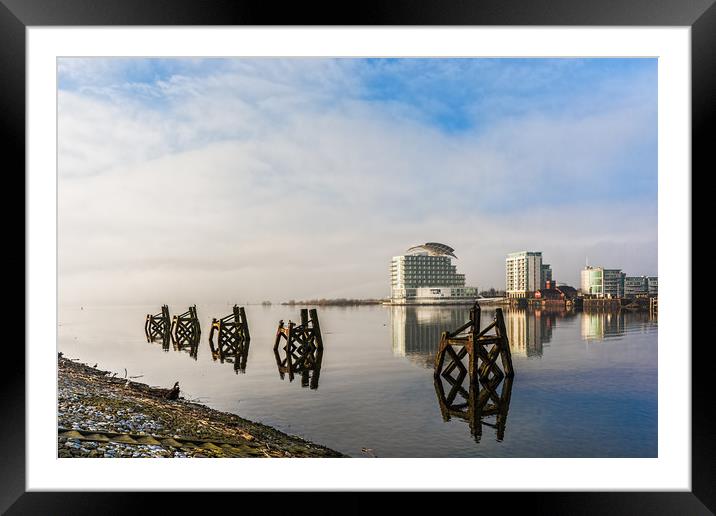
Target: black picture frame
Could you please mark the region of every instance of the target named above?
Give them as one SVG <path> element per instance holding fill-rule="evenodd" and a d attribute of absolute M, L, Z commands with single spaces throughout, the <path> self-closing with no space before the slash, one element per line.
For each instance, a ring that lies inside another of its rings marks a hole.
<path fill-rule="evenodd" d="M 24 177 L 25 163 L 25 29 L 30 26 L 195 25 L 428 25 L 669 26 L 691 27 L 692 117 L 692 177 L 715 170 L 711 138 L 716 110 L 716 0 L 599 0 L 492 0 L 488 1 L 422 0 L 364 1 L 350 5 L 336 2 L 328 6 L 301 3 L 235 0 L 0 0 L 0 116 L 5 152 L 5 174 Z M 713 359 L 712 345 L 694 345 L 690 335 L 685 335 L 682 343 L 658 343 L 681 350 L 690 345 L 692 356 L 692 492 L 474 493 L 465 495 L 480 502 L 479 511 L 505 509 L 505 501 L 530 504 L 531 512 L 557 514 L 713 514 L 716 510 L 716 438 L 710 369 Z M 112 493 L 25 492 L 25 348 L 7 345 L 4 354 L 5 367 L 0 376 L 2 415 L 0 422 L 0 512 L 11 514 L 112 514 L 147 513 L 149 498 L 159 498 L 163 511 L 196 506 L 206 510 L 205 501 L 182 493 Z M 341 503 L 340 513 L 370 511 L 379 503 L 377 494 L 351 493 Z M 415 492 L 409 499 L 424 509 L 444 503 L 444 496 Z M 294 508 L 306 507 L 308 493 L 302 493 L 291 502 Z M 256 495 L 241 494 L 241 506 Z M 312 513 L 336 510 L 313 506 Z M 13 267 L 19 267 L 20 257 L 15 254 Z M 692 300 L 684 300 L 701 311 Z"/>

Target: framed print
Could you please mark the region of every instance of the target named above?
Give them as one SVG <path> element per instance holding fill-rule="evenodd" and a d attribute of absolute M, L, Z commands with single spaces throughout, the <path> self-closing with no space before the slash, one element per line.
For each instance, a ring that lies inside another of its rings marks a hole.
<path fill-rule="evenodd" d="M 144 491 L 347 491 L 356 510 L 369 510 L 372 491 L 436 492 L 427 505 L 464 491 L 488 509 L 503 507 L 507 490 L 549 513 L 711 513 L 715 507 L 708 347 L 692 343 L 691 170 L 712 164 L 707 130 L 713 121 L 716 7 L 710 1 L 652 6 L 633 1 L 606 9 L 598 4 L 406 3 L 367 6 L 350 16 L 308 8 L 279 10 L 255 3 L 194 2 L 104 3 L 1 0 L 3 115 L 17 169 L 23 168 L 27 195 L 25 347 L 22 354 L 8 346 L 11 368 L 1 377 L 5 392 L 0 507 L 9 514 L 140 510 Z"/>

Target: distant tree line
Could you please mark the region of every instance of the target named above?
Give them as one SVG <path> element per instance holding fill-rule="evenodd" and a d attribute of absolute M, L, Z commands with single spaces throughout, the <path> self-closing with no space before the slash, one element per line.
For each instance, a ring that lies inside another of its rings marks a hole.
<path fill-rule="evenodd" d="M 298 301 L 294 300 L 290 300 L 286 302 L 280 303 L 283 305 L 311 305 L 326 306 L 331 305 L 342 306 L 371 305 L 380 304 L 387 300 L 381 299 L 352 299 L 344 298 L 332 299 L 320 298 L 322 299 L 302 300 Z"/>
<path fill-rule="evenodd" d="M 483 297 L 505 297 L 507 293 L 503 290 L 497 290 L 494 288 L 490 288 L 490 289 L 479 292 L 479 295 Z"/>

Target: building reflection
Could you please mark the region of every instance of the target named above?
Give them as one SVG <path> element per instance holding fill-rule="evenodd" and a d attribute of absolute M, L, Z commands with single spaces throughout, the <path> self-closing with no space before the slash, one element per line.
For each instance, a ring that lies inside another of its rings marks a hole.
<path fill-rule="evenodd" d="M 581 319 L 581 335 L 584 340 L 601 340 L 619 338 L 625 335 L 627 331 L 632 332 L 636 332 L 640 331 L 645 332 L 654 327 L 655 322 L 652 315 L 645 311 L 622 311 L 614 312 L 596 311 L 594 312 L 583 312 Z"/>
<path fill-rule="evenodd" d="M 558 311 L 517 309 L 505 310 L 505 323 L 509 338 L 511 351 L 515 355 L 531 357 L 541 357 L 543 353 L 543 345 L 550 342 L 557 317 L 561 315 Z"/>
<path fill-rule="evenodd" d="M 456 306 L 450 307 L 424 306 L 392 306 L 391 312 L 392 346 L 393 356 L 404 357 L 414 363 L 423 367 L 433 368 L 435 356 L 442 332 L 462 325 L 469 316 L 469 307 Z"/>
<path fill-rule="evenodd" d="M 456 306 L 448 307 L 418 306 L 394 306 L 390 308 L 393 356 L 404 357 L 414 363 L 427 368 L 433 368 L 435 356 L 442 332 L 459 326 L 469 318 L 469 307 Z M 569 318 L 575 316 L 574 312 L 562 310 L 528 309 L 505 309 L 503 312 L 512 354 L 529 357 L 541 357 L 543 353 L 543 345 L 550 342 L 558 318 Z M 489 308 L 482 311 L 482 318 L 484 323 L 492 317 L 493 312 Z"/>
<path fill-rule="evenodd" d="M 624 314 L 621 312 L 583 312 L 581 319 L 581 335 L 584 340 L 602 340 L 606 338 L 611 338 L 623 336 L 625 330 L 624 323 Z"/>

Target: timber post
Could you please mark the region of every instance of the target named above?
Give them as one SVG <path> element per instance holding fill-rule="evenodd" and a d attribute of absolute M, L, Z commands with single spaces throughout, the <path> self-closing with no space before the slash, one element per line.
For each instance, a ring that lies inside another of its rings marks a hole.
<path fill-rule="evenodd" d="M 294 380 L 294 374 L 300 374 L 302 386 L 317 390 L 324 347 L 316 309 L 300 309 L 300 325 L 289 320 L 288 325 L 284 325 L 283 319 L 279 322 L 273 349 L 280 378 L 283 379 L 287 373 L 290 381 Z M 285 344 L 281 349 L 280 345 L 282 340 L 285 340 Z"/>
<path fill-rule="evenodd" d="M 188 311 L 173 317 L 171 327 L 171 334 L 173 342 L 179 347 L 189 345 L 189 346 L 198 345 L 201 332 L 195 305 L 188 307 Z"/>
<path fill-rule="evenodd" d="M 220 359 L 222 363 L 225 361 L 233 362 L 235 367 L 235 372 L 245 372 L 250 339 L 247 317 L 244 308 L 234 305 L 232 309 L 232 313 L 219 319 L 213 318 L 209 338 L 209 342 L 212 354 L 214 360 Z M 214 345 L 214 337 L 215 333 L 217 337 L 217 346 Z"/>
<path fill-rule="evenodd" d="M 493 415 L 498 415 L 497 427 L 498 441 L 503 439 L 507 412 L 509 405 L 514 372 L 508 338 L 501 307 L 496 309 L 493 321 L 483 329 L 480 328 L 480 307 L 476 302 L 470 310 L 470 319 L 455 331 L 443 331 L 435 358 L 434 383 L 443 420 L 448 421 L 452 416 L 468 420 L 472 434 L 478 442 L 482 434 L 482 418 Z M 443 384 L 443 379 L 450 385 L 447 393 Z M 469 379 L 467 389 L 463 385 L 465 378 Z M 498 388 L 502 382 L 502 391 L 498 394 Z M 463 362 L 467 358 L 467 368 Z M 501 369 L 497 359 L 501 359 Z"/>
<path fill-rule="evenodd" d="M 168 305 L 162 305 L 160 313 L 152 315 L 153 314 L 147 314 L 145 322 L 145 332 L 148 342 L 161 339 L 164 340 L 169 336 L 170 330 L 170 318 Z"/>

